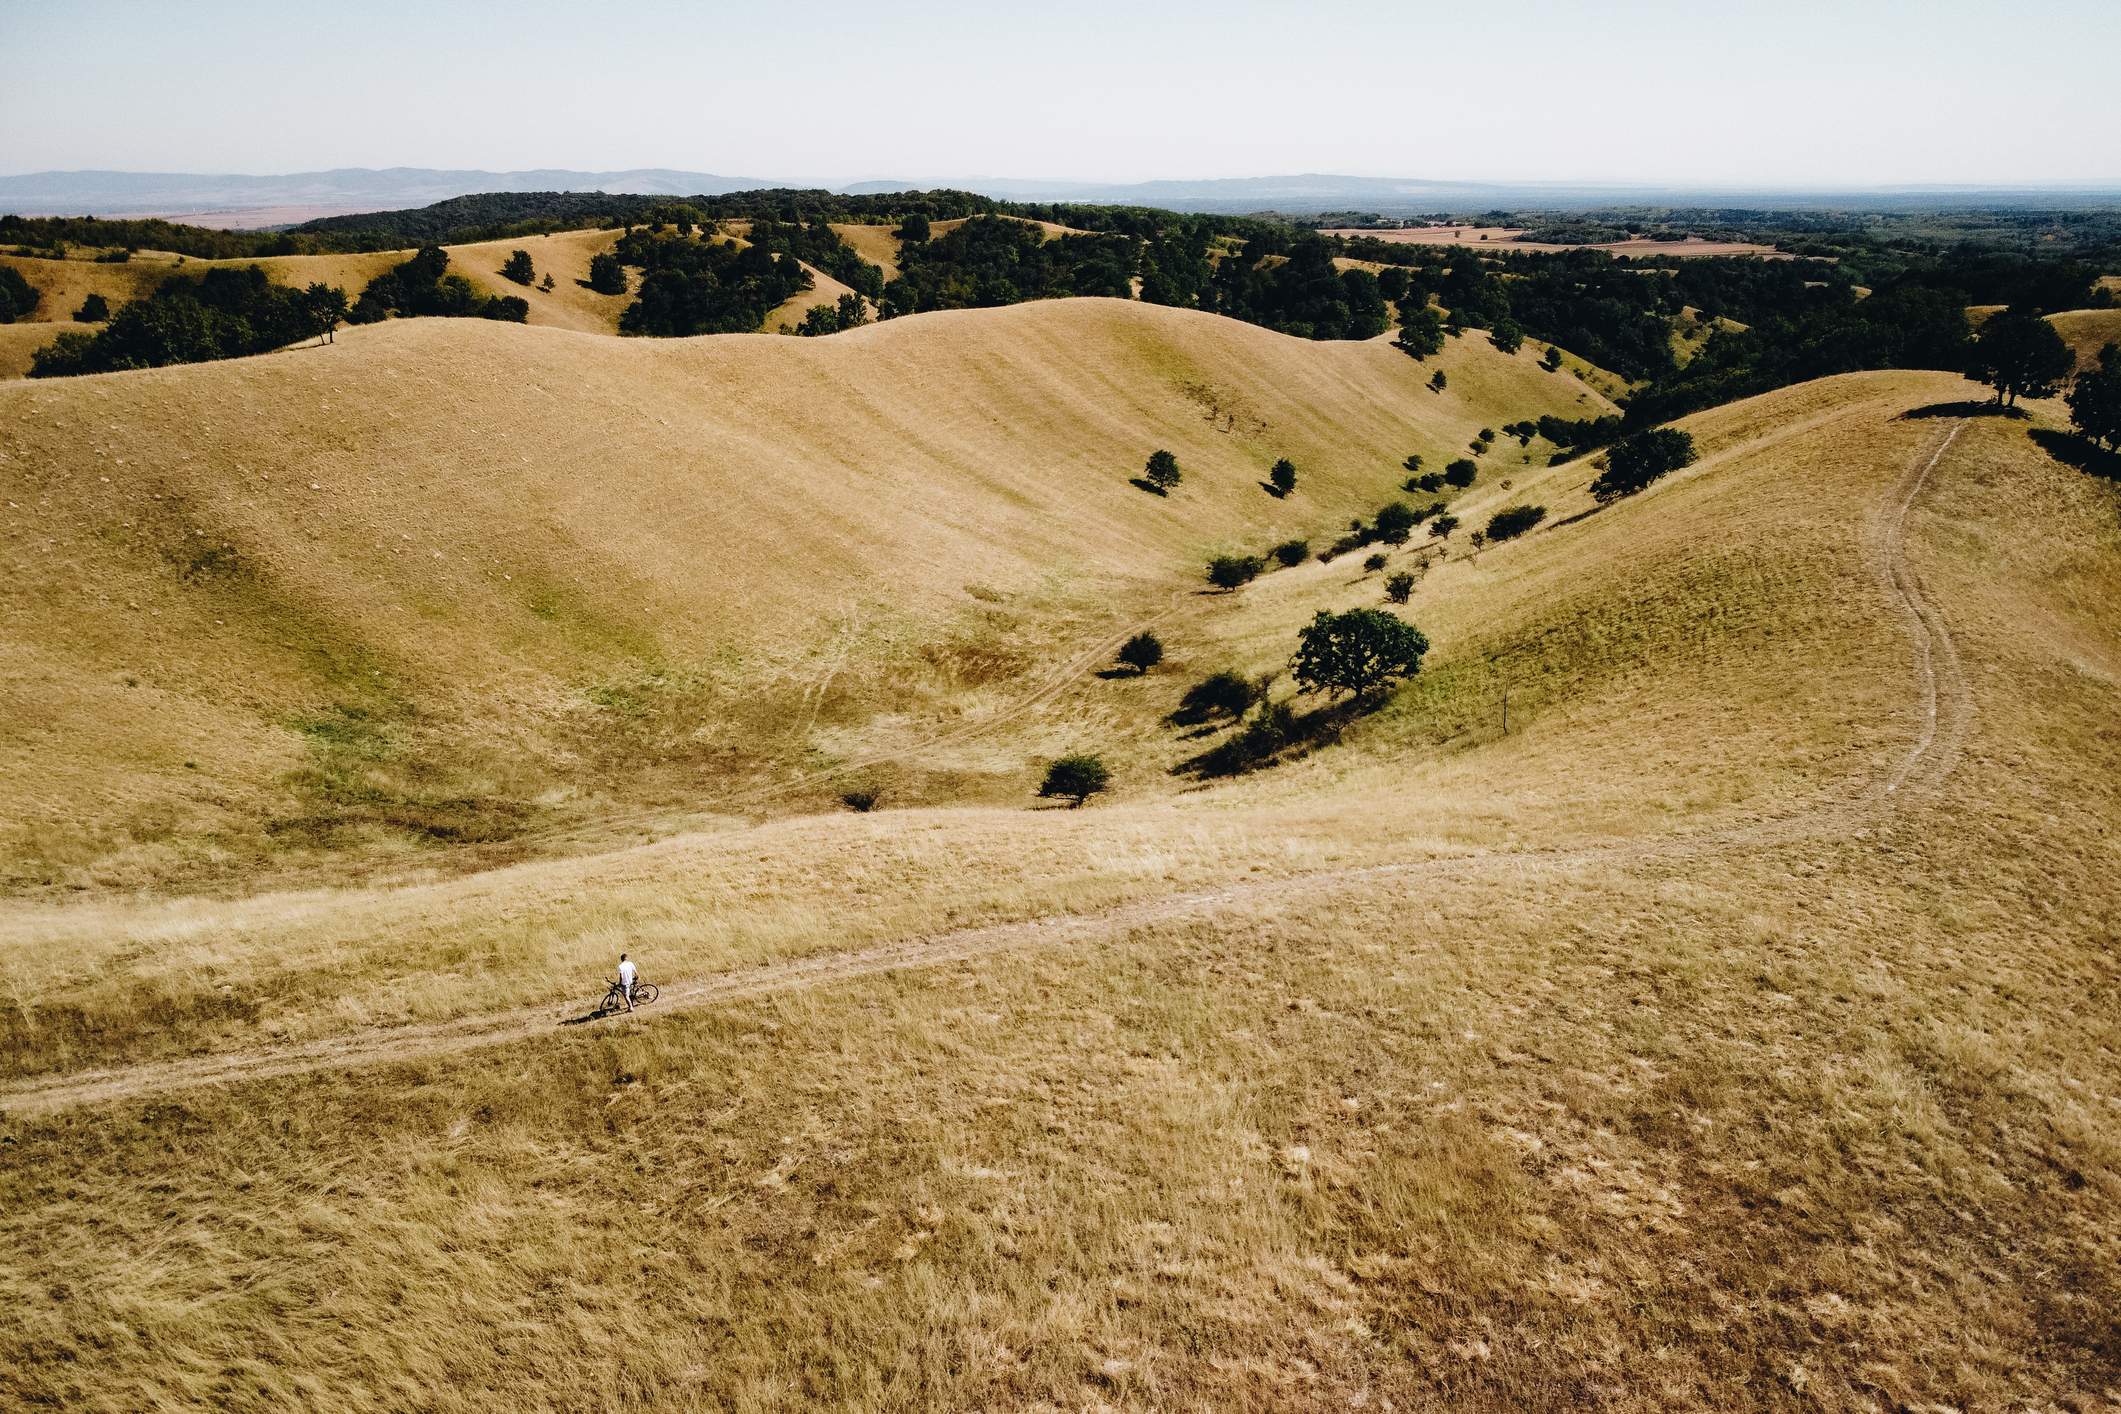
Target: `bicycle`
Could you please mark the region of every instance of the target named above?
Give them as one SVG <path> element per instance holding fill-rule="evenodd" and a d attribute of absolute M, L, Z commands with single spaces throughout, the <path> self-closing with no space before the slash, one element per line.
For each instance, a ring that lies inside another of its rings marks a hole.
<path fill-rule="evenodd" d="M 622 983 L 612 980 L 603 999 L 596 1007 L 593 1014 L 601 1016 L 625 1009 L 626 999 Z M 634 988 L 633 1005 L 637 1009 L 655 1001 L 660 991 L 654 984 L 637 980 Z"/>

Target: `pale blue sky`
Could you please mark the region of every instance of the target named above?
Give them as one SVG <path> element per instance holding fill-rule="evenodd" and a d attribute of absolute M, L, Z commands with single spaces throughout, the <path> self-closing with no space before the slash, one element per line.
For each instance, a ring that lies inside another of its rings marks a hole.
<path fill-rule="evenodd" d="M 0 0 L 0 173 L 75 167 L 263 173 L 342 166 L 681 168 L 804 182 L 981 175 L 1122 180 L 1322 171 L 1451 179 L 1645 181 L 1757 185 L 2121 181 L 2121 0 L 1840 0 L 1615 0 L 1602 4 L 1550 0 L 1188 5 L 1055 0 L 1035 5 L 937 0 L 722 4 L 521 0 L 516 3 L 267 4 L 259 0 Z"/>

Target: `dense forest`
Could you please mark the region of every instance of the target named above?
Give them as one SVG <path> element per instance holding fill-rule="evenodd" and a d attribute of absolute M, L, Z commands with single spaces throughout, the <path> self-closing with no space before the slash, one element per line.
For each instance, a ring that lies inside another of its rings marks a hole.
<path fill-rule="evenodd" d="M 448 273 L 449 254 L 437 246 L 423 247 L 411 258 L 370 281 L 346 317 L 353 324 L 375 323 L 393 314 L 408 317 L 432 316 L 485 318 L 518 323 L 527 321 L 528 302 L 520 296 L 484 296 L 464 277 Z"/>
<path fill-rule="evenodd" d="M 745 244 L 700 238 L 680 229 L 640 228 L 623 236 L 613 252 L 620 264 L 643 271 L 636 299 L 620 316 L 621 333 L 667 337 L 757 331 L 773 308 L 816 283 L 793 256 L 759 243 Z"/>
<path fill-rule="evenodd" d="M 940 236 L 902 241 L 899 276 L 885 287 L 882 311 L 886 318 L 932 310 L 1007 305 L 1029 300 L 1073 296 L 1129 297 L 1138 261 L 1137 242 L 1122 235 L 1068 235 L 1049 240 L 1041 228 L 1028 222 L 989 215 L 971 218 Z"/>

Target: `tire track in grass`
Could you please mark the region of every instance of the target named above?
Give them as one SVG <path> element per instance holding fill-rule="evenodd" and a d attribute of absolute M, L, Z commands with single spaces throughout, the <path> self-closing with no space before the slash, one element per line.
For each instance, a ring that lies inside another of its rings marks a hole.
<path fill-rule="evenodd" d="M 1929 478 L 1966 425 L 1963 419 L 1896 481 L 1870 526 L 1865 555 L 1910 636 L 1918 723 L 1906 753 L 1883 778 L 1788 816 L 1642 842 L 1468 854 L 1329 870 L 1166 895 L 1090 912 L 959 929 L 664 985 L 656 1007 L 632 1014 L 639 1025 L 665 1015 L 895 972 L 965 962 L 1030 946 L 1084 940 L 1137 928 L 1210 917 L 1237 904 L 1255 908 L 1366 883 L 1500 868 L 1517 871 L 1700 858 L 1732 847 L 1754 847 L 1872 829 L 1942 783 L 1956 764 L 1972 714 L 1971 691 L 1948 627 L 1906 557 L 1906 521 Z M 141 1098 L 204 1085 L 262 1080 L 314 1071 L 447 1056 L 552 1033 L 557 1024 L 583 1020 L 569 1004 L 544 1003 L 439 1022 L 401 1025 L 310 1041 L 37 1077 L 0 1088 L 0 1106 L 19 1114 Z M 1077 655 L 1016 710 L 1029 711 L 1065 690 L 1086 664 L 1110 655 L 1124 635 Z M 990 717 L 931 740 L 931 745 L 966 739 L 997 723 Z M 858 768 L 889 756 L 844 765 L 811 780 Z M 1145 624 L 1154 625 L 1179 610 L 1182 598 Z"/>

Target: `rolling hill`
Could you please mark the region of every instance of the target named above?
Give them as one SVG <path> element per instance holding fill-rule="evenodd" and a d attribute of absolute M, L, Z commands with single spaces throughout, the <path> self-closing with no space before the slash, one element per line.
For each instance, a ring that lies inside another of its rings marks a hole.
<path fill-rule="evenodd" d="M 33 317 L 34 321 L 67 321 L 90 293 L 102 293 L 113 309 L 145 294 L 173 276 L 194 276 L 216 266 L 260 266 L 277 283 L 298 287 L 317 281 L 342 286 L 355 298 L 368 281 L 411 256 L 410 250 L 353 254 L 286 256 L 214 261 L 143 251 L 125 263 L 107 264 L 88 259 L 57 260 L 0 254 L 0 264 L 13 267 L 45 296 Z M 590 259 L 615 245 L 619 231 L 583 230 L 448 247 L 451 273 L 462 275 L 484 294 L 521 296 L 529 303 L 529 324 L 613 335 L 628 297 L 600 295 L 584 287 Z M 514 249 L 527 249 L 540 276 L 551 273 L 556 287 L 549 292 L 513 284 L 497 273 Z"/>
<path fill-rule="evenodd" d="M 774 781 L 820 754 L 859 755 L 866 736 L 973 713 L 1191 582 L 1210 553 L 1323 535 L 1394 495 L 1410 451 L 1440 466 L 1484 425 L 1608 407 L 1579 383 L 1470 336 L 1421 366 L 1384 343 L 1318 345 L 1203 314 L 1088 299 L 924 316 L 815 341 L 753 336 L 651 342 L 451 320 L 394 321 L 265 358 L 0 387 L 0 481 L 11 504 L 0 593 L 12 638 L 0 690 L 0 761 L 12 781 L 0 847 L 16 887 L 227 876 L 259 864 L 399 854 L 415 843 L 506 843 L 534 826 L 590 818 L 622 800 L 695 801 Z M 928 788 L 941 795 L 1015 789 L 1022 759 L 955 764 Z M 1127 484 L 1158 445 L 1189 468 L 1180 493 L 1160 500 Z M 1304 468 L 1297 495 L 1276 501 L 1258 483 L 1282 454 Z M 1447 393 L 1423 386 L 1434 366 L 1449 371 Z M 1506 439 L 1497 465 L 1531 457 Z"/>
<path fill-rule="evenodd" d="M 1212 595 L 1188 587 L 1202 554 L 1335 527 L 1389 493 L 1405 451 L 1448 457 L 1479 424 L 1579 390 L 1468 335 L 1432 364 L 1124 302 L 1073 301 L 912 318 L 824 340 L 601 341 L 563 332 L 427 320 L 354 331 L 336 349 L 5 390 L 7 773 L 40 808 L 9 845 L 90 892 L 241 841 L 303 761 L 381 793 L 427 731 L 444 780 L 484 741 L 534 801 L 600 770 L 599 754 L 679 756 L 694 829 L 658 838 L 678 807 L 607 787 L 636 816 L 475 874 L 213 897 L 59 893 L 0 906 L 7 1159 L 0 1162 L 0 1400 L 79 1407 L 556 1404 L 1489 1409 L 2094 1404 L 2113 1383 L 2121 1214 L 2112 938 L 2121 783 L 2121 530 L 2113 488 L 2051 461 L 2014 421 L 1952 415 L 1973 387 L 1943 373 L 1854 373 L 1690 416 L 1701 460 L 1633 499 L 1598 508 L 1587 467 L 1501 447 L 1454 507 L 1469 529 L 1510 503 L 1549 509 L 1522 541 L 1392 550 L 1396 566 L 1429 562 L 1405 611 L 1434 645 L 1417 679 L 1266 771 L 1205 779 L 1185 764 L 1228 733 L 1165 720 L 1201 672 L 1276 669 L 1313 612 L 1381 602 L 1380 578 L 1342 556 Z M 711 752 L 790 737 L 813 770 L 891 747 L 883 810 L 772 808 Z M 1118 768 L 1111 804 L 1026 810 L 1039 759 L 1087 745 Z M 616 951 L 639 956 L 666 998 L 634 1019 L 583 1020 Z M 1146 677 L 1095 677 L 1096 650 L 1152 618 L 1172 652 Z M 1124 484 L 1157 442 L 1187 467 L 1168 502 Z M 556 732 L 570 700 L 633 722 L 626 738 Z M 1285 450 L 1303 471 L 1286 503 L 1251 484 Z"/>

